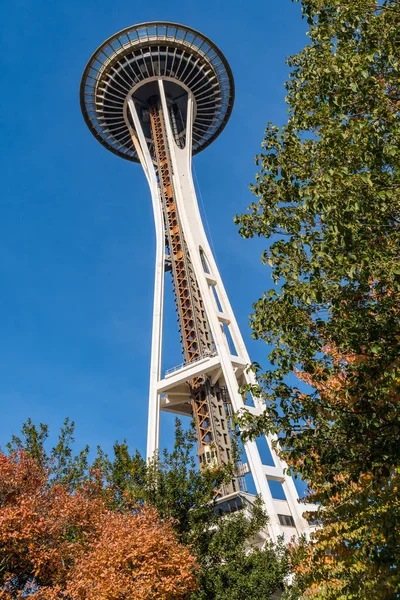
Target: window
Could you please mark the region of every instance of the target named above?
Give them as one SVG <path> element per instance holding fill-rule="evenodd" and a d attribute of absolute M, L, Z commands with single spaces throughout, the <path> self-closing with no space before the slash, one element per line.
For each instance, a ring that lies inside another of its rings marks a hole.
<path fill-rule="evenodd" d="M 231 513 L 240 510 L 244 507 L 242 499 L 239 495 L 235 497 L 230 499 L 230 500 L 219 503 L 215 506 L 214 510 L 217 515 L 220 514 Z"/>
<path fill-rule="evenodd" d="M 293 517 L 290 515 L 284 515 L 278 514 L 278 518 L 281 525 L 284 526 L 291 527 L 295 527 L 295 523 Z"/>

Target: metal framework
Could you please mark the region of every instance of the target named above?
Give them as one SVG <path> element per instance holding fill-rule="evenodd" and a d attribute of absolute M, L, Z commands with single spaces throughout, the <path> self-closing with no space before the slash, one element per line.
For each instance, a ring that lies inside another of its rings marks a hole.
<path fill-rule="evenodd" d="M 156 22 L 130 27 L 109 38 L 93 55 L 84 72 L 81 87 L 81 104 L 84 117 L 92 133 L 107 149 L 126 159 L 141 163 L 150 186 L 156 229 L 156 261 L 149 402 L 148 457 L 157 452 L 159 441 L 160 411 L 164 410 L 194 417 L 197 426 L 200 469 L 228 463 L 232 457 L 232 415 L 245 408 L 254 414 L 260 414 L 264 408 L 260 400 L 253 398 L 251 407 L 238 391 L 243 383 L 254 383 L 254 375 L 247 369 L 250 361 L 206 236 L 199 211 L 191 173 L 192 155 L 209 145 L 222 131 L 231 113 L 234 96 L 233 76 L 224 55 L 209 39 L 192 29 L 174 23 Z M 244 475 L 251 473 L 258 493 L 262 496 L 270 519 L 268 533 L 273 540 L 283 533 L 288 537 L 309 531 L 309 525 L 303 517 L 305 506 L 299 505 L 294 483 L 272 446 L 272 438 L 266 437 L 274 465 L 263 465 L 256 441 L 245 443 L 247 462 L 239 466 L 231 481 L 216 491 L 225 504 L 238 494 L 245 493 Z M 184 365 L 162 375 L 162 341 L 164 282 L 166 272 L 171 272 L 180 327 Z M 287 500 L 274 500 L 267 481 L 279 481 L 282 485 Z"/>

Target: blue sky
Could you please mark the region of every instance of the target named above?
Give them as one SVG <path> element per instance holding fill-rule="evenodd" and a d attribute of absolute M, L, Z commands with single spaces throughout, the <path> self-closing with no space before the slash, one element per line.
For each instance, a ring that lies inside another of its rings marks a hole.
<path fill-rule="evenodd" d="M 98 0 L 58 2 L 47 0 L 12 0 L 2 12 L 3 36 L 1 43 L 1 126 L 0 313 L 0 401 L 1 405 L 0 440 L 2 447 L 28 417 L 49 424 L 54 435 L 67 415 L 77 422 L 77 444 L 101 445 L 108 452 L 116 439 L 127 438 L 132 448 L 145 449 L 149 357 L 150 351 L 154 248 L 153 220 L 147 183 L 140 167 L 114 156 L 93 139 L 81 117 L 78 94 L 81 75 L 90 55 L 108 36 L 129 25 L 149 20 L 177 21 L 199 30 L 221 47 L 231 65 L 236 83 L 236 101 L 230 121 L 219 139 L 193 160 L 216 258 L 252 358 L 266 365 L 266 346 L 251 340 L 248 319 L 252 304 L 264 290 L 272 287 L 269 270 L 259 262 L 265 242 L 241 240 L 232 219 L 235 213 L 245 210 L 252 200 L 248 187 L 256 172 L 253 157 L 258 152 L 266 122 L 284 123 L 286 116 L 284 81 L 287 75 L 285 57 L 300 50 L 307 42 L 299 4 L 286 0 L 266 0 L 256 3 L 228 0 L 130 2 Z M 171 290 L 167 290 L 167 368 L 181 363 Z M 171 417 L 163 419 L 162 446 L 171 443 Z"/>

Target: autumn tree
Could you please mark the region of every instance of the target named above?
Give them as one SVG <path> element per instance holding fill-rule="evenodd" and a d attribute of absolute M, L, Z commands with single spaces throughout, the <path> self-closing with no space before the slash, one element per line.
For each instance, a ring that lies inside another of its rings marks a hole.
<path fill-rule="evenodd" d="M 242 510 L 232 514 L 222 513 L 215 499 L 215 491 L 221 484 L 225 477 L 230 478 L 231 474 L 217 469 L 200 472 L 195 458 L 196 436 L 194 429 L 184 430 L 177 419 L 174 448 L 169 452 L 165 450 L 160 458 L 147 465 L 138 453 L 130 455 L 127 443 L 115 444 L 113 461 L 109 461 L 106 471 L 109 483 L 116 492 L 117 502 L 125 507 L 140 502 L 155 507 L 162 518 L 172 518 L 179 541 L 189 546 L 199 565 L 197 590 L 193 592 L 189 600 L 266 600 L 276 597 L 276 592 L 283 591 L 288 574 L 288 554 L 282 540 L 278 545 L 266 540 L 263 548 L 251 547 L 251 540 L 266 527 L 268 519 L 260 503 L 256 502 L 251 511 Z"/>
<path fill-rule="evenodd" d="M 267 432 L 279 434 L 279 452 L 293 470 L 309 481 L 309 499 L 322 505 L 319 516 L 325 524 L 310 543 L 302 543 L 292 557 L 298 575 L 297 597 L 326 599 L 395 598 L 399 590 L 400 508 L 399 504 L 400 294 L 399 250 L 400 246 L 400 89 L 400 8 L 397 0 L 351 0 L 301 0 L 303 15 L 309 26 L 309 43 L 300 53 L 287 59 L 291 72 L 287 85 L 288 121 L 282 128 L 269 123 L 258 159 L 259 172 L 252 190 L 257 199 L 247 213 L 236 217 L 242 237 L 264 236 L 269 242 L 261 260 L 270 267 L 275 286 L 255 303 L 251 321 L 253 336 L 272 346 L 269 369 L 265 372 L 255 364 L 259 382 L 254 391 L 264 395 L 267 409 L 261 418 L 243 417 L 248 436 Z"/>
<path fill-rule="evenodd" d="M 108 511 L 109 517 L 102 530 L 98 530 L 96 545 L 91 552 L 92 561 L 79 567 L 79 581 L 84 586 L 92 577 L 99 577 L 103 569 L 107 580 L 112 579 L 113 563 L 106 545 L 118 546 L 123 556 L 127 554 L 124 544 L 128 543 L 121 528 L 115 528 L 113 518 L 118 524 L 125 514 L 135 512 L 138 506 L 156 510 L 161 522 L 170 524 L 177 539 L 195 559 L 197 564 L 197 586 L 190 596 L 191 600 L 268 600 L 284 589 L 288 571 L 288 553 L 283 543 L 275 545 L 267 541 L 262 549 L 251 548 L 248 543 L 267 525 L 267 518 L 258 501 L 252 511 L 240 511 L 229 514 L 222 512 L 215 501 L 215 490 L 229 474 L 219 469 L 200 472 L 195 455 L 196 437 L 194 429 L 184 430 L 180 422 L 176 421 L 175 443 L 171 451 L 164 451 L 152 461 L 146 462 L 138 451 L 131 452 L 126 441 L 114 443 L 113 456 L 107 456 L 100 449 L 91 463 L 88 447 L 79 452 L 75 450 L 74 423 L 67 419 L 61 429 L 57 443 L 53 449 L 49 448 L 48 429 L 46 425 L 37 426 L 29 420 L 25 423 L 19 436 L 13 436 L 7 448 L 11 454 L 22 451 L 48 470 L 47 484 L 51 487 L 68 484 L 69 488 L 81 494 L 82 486 L 92 485 L 91 468 L 102 475 L 98 481 L 97 498 L 101 498 Z M 96 558 L 97 551 L 102 553 L 100 558 Z M 73 590 L 81 592 L 78 586 Z"/>
<path fill-rule="evenodd" d="M 185 600 L 196 586 L 195 561 L 188 549 L 178 543 L 170 520 L 160 520 L 155 509 L 147 506 L 137 506 L 130 512 L 118 513 L 110 510 L 105 501 L 102 478 L 94 472 L 74 493 L 66 484 L 49 482 L 49 472 L 23 449 L 7 455 L 0 453 L 0 599 L 9 600 L 27 597 L 40 600 L 119 600 L 123 598 L 127 600 Z"/>

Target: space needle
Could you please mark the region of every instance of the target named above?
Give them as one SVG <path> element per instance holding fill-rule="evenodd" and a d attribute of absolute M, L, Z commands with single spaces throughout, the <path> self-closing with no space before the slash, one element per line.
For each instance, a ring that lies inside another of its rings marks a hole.
<path fill-rule="evenodd" d="M 205 232 L 197 201 L 192 175 L 192 156 L 203 150 L 219 136 L 230 117 L 234 100 L 234 83 L 232 73 L 225 56 L 211 40 L 190 27 L 168 22 L 149 22 L 126 28 L 106 40 L 91 57 L 83 74 L 80 96 L 83 116 L 91 132 L 104 147 L 124 159 L 141 164 L 150 188 L 156 232 L 156 250 L 149 396 L 147 451 L 149 459 L 158 451 L 161 410 L 195 418 L 200 468 L 204 469 L 229 463 L 233 457 L 233 416 L 244 408 L 256 416 L 266 410 L 262 399 L 242 397 L 239 389 L 245 384 L 255 384 L 254 375 L 248 368 L 251 363 Z M 263 464 L 256 440 L 245 443 L 245 462 L 239 464 L 231 479 L 218 489 L 218 502 L 224 510 L 231 511 L 253 503 L 255 496 L 246 492 L 245 477 L 252 476 L 257 494 L 262 497 L 269 519 L 267 535 L 274 540 L 283 533 L 288 538 L 309 532 L 309 524 L 303 516 L 306 506 L 299 504 L 297 491 L 286 465 L 274 451 L 271 436 L 263 440 L 269 447 L 272 464 Z M 166 372 L 162 372 L 164 287 L 167 280 L 172 281 L 182 345 L 183 364 Z M 269 484 L 272 480 L 281 483 L 285 499 L 274 499 Z"/>

